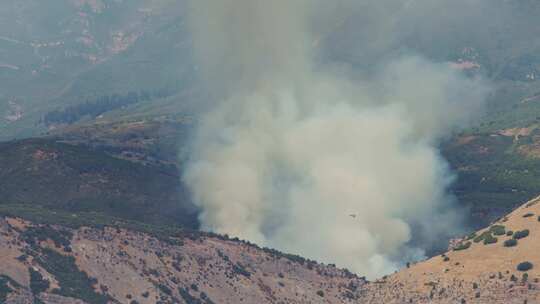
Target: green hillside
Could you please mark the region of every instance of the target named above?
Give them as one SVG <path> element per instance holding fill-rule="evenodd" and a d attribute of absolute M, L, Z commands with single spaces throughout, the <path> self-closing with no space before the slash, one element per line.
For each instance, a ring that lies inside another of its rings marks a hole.
<path fill-rule="evenodd" d="M 83 146 L 76 146 L 62 143 L 52 139 L 30 139 L 14 142 L 0 143 L 0 194 L 3 203 L 43 207 L 48 209 L 74 213 L 87 212 L 100 213 L 109 216 L 142 222 L 177 225 L 192 228 L 197 228 L 196 208 L 190 204 L 186 191 L 182 186 L 175 167 L 159 163 L 140 163 L 117 158 L 105 152 Z"/>

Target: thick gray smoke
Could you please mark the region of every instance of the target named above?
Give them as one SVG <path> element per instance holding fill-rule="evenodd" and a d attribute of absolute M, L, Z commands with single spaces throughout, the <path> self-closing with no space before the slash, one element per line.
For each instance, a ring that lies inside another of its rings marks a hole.
<path fill-rule="evenodd" d="M 202 208 L 201 220 L 204 229 L 240 237 L 267 246 L 345 267 L 371 277 L 391 272 L 406 258 L 422 256 L 422 250 L 411 245 L 412 227 L 419 227 L 426 242 L 440 239 L 458 220 L 452 211 L 446 189 L 452 179 L 436 148 L 439 141 L 470 121 L 481 105 L 487 91 L 482 81 L 465 77 L 447 63 L 434 63 L 415 55 L 399 55 L 387 60 L 372 63 L 369 74 L 347 68 L 324 58 L 325 43 L 349 12 L 359 11 L 369 17 L 369 9 L 385 10 L 384 1 L 373 1 L 376 5 L 368 5 L 370 1 L 339 1 L 329 6 L 328 1 L 288 0 L 234 0 L 204 1 L 196 0 L 191 3 L 191 27 L 200 69 L 215 101 L 199 122 L 191 152 L 191 161 L 183 179 L 191 189 L 196 203 Z M 390 35 L 367 39 L 370 45 L 357 51 L 384 49 L 395 39 L 391 34 L 397 21 L 389 17 L 387 28 L 377 25 L 376 35 Z M 392 9 L 397 2 L 385 1 Z M 374 23 L 366 20 L 366 27 Z"/>

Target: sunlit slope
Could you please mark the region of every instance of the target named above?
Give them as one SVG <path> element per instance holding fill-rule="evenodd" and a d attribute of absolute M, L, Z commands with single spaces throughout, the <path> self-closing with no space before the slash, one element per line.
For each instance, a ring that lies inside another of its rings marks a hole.
<path fill-rule="evenodd" d="M 409 267 L 395 274 L 380 280 L 378 286 L 372 288 L 373 294 L 377 294 L 381 298 L 387 299 L 387 303 L 404 303 L 397 300 L 401 297 L 413 299 L 413 303 L 528 303 L 537 303 L 540 299 L 539 287 L 540 269 L 540 198 L 528 202 L 491 225 L 456 242 L 451 250 L 444 254 L 419 263 L 409 265 Z"/>

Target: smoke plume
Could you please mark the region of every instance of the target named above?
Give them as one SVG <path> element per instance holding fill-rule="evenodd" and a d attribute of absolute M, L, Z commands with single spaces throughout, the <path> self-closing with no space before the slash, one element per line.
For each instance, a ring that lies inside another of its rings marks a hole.
<path fill-rule="evenodd" d="M 377 58 L 371 55 L 372 62 L 362 62 L 364 69 L 329 59 L 332 37 L 350 15 L 359 11 L 366 19 L 365 28 L 360 27 L 362 19 L 355 21 L 363 33 L 367 45 L 353 46 L 359 54 L 381 54 L 381 50 L 388 50 L 396 39 L 394 31 L 402 18 L 396 16 L 404 7 L 396 8 L 398 1 L 337 1 L 331 5 L 328 1 L 288 0 L 235 0 L 203 1 L 197 0 L 190 3 L 190 23 L 199 69 L 212 99 L 205 114 L 200 118 L 190 151 L 190 162 L 183 179 L 192 191 L 194 201 L 203 209 L 200 218 L 204 229 L 239 237 L 267 246 L 344 267 L 371 277 L 394 271 L 404 259 L 421 257 L 424 252 L 410 241 L 413 235 L 427 246 L 445 237 L 458 219 L 446 190 L 453 178 L 436 148 L 439 141 L 469 122 L 479 110 L 487 91 L 483 81 L 466 77 L 443 62 L 436 63 L 407 51 Z M 375 13 L 388 12 L 388 23 L 374 22 L 368 18 L 376 7 Z M 369 29 L 380 38 L 366 34 Z"/>

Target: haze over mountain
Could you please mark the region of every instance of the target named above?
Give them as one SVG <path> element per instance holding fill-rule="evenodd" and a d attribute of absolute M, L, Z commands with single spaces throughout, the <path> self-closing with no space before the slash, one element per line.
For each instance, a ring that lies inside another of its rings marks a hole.
<path fill-rule="evenodd" d="M 115 117 L 134 112 L 145 116 L 183 114 L 184 108 L 179 104 L 192 99 L 196 87 L 192 82 L 197 66 L 192 55 L 192 45 L 187 25 L 185 1 L 178 0 L 128 1 L 106 0 L 55 0 L 47 2 L 32 0 L 8 1 L 0 4 L 1 25 L 0 40 L 1 113 L 2 133 L 5 138 L 26 135 L 37 134 L 48 127 L 39 121 L 47 112 L 79 104 L 102 96 L 135 92 L 168 89 L 179 92 L 174 101 L 162 101 L 159 106 L 134 105 L 115 113 Z M 536 18 L 539 9 L 536 1 L 416 1 L 404 3 L 400 1 L 364 2 L 361 6 L 355 1 L 341 1 L 336 4 L 316 4 L 329 14 L 316 26 L 317 38 L 321 59 L 352 66 L 354 71 L 367 71 L 373 63 L 401 54 L 419 53 L 438 62 L 455 61 L 458 67 L 486 74 L 497 82 L 501 89 L 491 99 L 493 112 L 488 120 L 506 126 L 515 126 L 517 122 L 512 117 L 519 115 L 529 120 L 536 118 L 534 105 L 528 105 L 523 109 L 512 108 L 520 99 L 536 92 L 537 75 L 539 66 Z"/>

